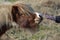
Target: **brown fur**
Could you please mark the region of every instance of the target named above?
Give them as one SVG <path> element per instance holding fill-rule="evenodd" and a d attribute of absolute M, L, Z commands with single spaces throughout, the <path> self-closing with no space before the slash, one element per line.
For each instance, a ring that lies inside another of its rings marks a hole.
<path fill-rule="evenodd" d="M 22 28 L 29 28 L 29 29 L 32 29 L 35 30 L 37 28 L 38 23 L 35 23 L 35 18 L 37 17 L 36 14 L 34 13 L 34 10 L 28 5 L 20 3 L 14 4 L 9 6 L 9 5 L 4 6 L 4 7 L 0 6 L 1 10 L 0 10 L 2 13 L 0 13 L 0 14 L 4 15 L 4 19 L 3 16 L 0 17 L 0 19 L 2 19 L 2 20 L 0 20 L 0 25 L 2 23 L 2 25 L 0 26 L 0 36 L 5 33 L 6 31 L 11 28 L 12 25 L 13 25 L 14 22 L 19 25 L 20 27 L 22 27 Z M 3 11 L 1 11 L 3 9 Z M 1 22 L 1 21 L 3 21 Z M 3 14 L 2 13 L 3 13 Z M 40 20 L 39 21 L 40 21 Z"/>

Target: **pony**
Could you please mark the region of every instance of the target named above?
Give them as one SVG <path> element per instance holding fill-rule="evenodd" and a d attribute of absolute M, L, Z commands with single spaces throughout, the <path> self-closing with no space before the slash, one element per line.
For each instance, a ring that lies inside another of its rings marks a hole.
<path fill-rule="evenodd" d="M 12 26 L 18 26 L 22 28 L 26 28 L 30 29 L 35 30 L 39 24 L 43 19 L 43 18 L 38 12 L 34 11 L 32 7 L 26 4 L 20 3 L 14 3 L 10 4 L 3 4 L 1 5 L 0 3 L 0 37 L 2 35 L 8 30 L 12 28 Z"/>

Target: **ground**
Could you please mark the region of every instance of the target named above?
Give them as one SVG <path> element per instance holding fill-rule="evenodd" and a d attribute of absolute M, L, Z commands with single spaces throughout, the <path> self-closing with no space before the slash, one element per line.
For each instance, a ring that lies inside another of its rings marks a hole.
<path fill-rule="evenodd" d="M 48 20 L 44 18 L 42 22 L 40 23 L 39 30 L 38 32 L 32 33 L 28 31 L 23 31 L 23 29 L 19 29 L 19 31 L 17 27 L 17 29 L 15 28 L 13 28 L 6 32 L 3 36 L 1 40 L 60 40 L 60 24 L 58 23 L 53 22 L 55 21 Z M 60 0 L 19 0 L 19 2 L 25 3 L 32 6 L 34 10 L 39 12 L 42 13 L 47 14 L 45 13 L 52 15 L 56 16 L 54 15 L 60 15 Z M 52 3 L 48 3 L 47 5 L 47 1 L 51 2 Z M 1 0 L 0 0 L 0 1 L 4 2 Z M 11 0 L 10 2 L 12 2 Z M 16 1 L 17 0 L 15 0 L 15 1 Z M 14 2 L 14 1 L 13 0 L 13 2 Z M 15 31 L 15 29 L 16 29 L 16 30 Z M 5 36 L 7 37 L 4 37 Z"/>

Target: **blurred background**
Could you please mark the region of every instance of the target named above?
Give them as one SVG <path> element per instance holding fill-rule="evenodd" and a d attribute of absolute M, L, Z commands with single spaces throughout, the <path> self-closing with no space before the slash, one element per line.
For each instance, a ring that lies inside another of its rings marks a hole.
<path fill-rule="evenodd" d="M 42 22 L 41 22 L 39 27 L 39 31 L 33 34 L 28 31 L 23 31 L 22 29 L 18 30 L 15 30 L 15 28 L 13 28 L 8 31 L 1 37 L 2 39 L 0 40 L 60 40 L 60 24 L 53 22 L 55 21 L 48 20 L 44 18 Z M 18 1 L 22 3 L 24 3 L 30 5 L 35 11 L 46 14 L 55 15 L 53 16 L 58 15 L 60 15 L 60 0 L 0 0 L 0 4 L 6 2 L 8 3 L 6 4 L 11 3 Z"/>

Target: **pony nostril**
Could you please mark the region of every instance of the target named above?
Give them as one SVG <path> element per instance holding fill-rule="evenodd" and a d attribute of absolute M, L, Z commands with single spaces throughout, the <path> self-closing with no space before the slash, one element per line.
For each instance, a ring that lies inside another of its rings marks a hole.
<path fill-rule="evenodd" d="M 43 18 L 40 14 L 39 16 L 40 18 L 40 23 L 43 19 Z"/>
<path fill-rule="evenodd" d="M 40 14 L 39 17 L 42 17 Z"/>

